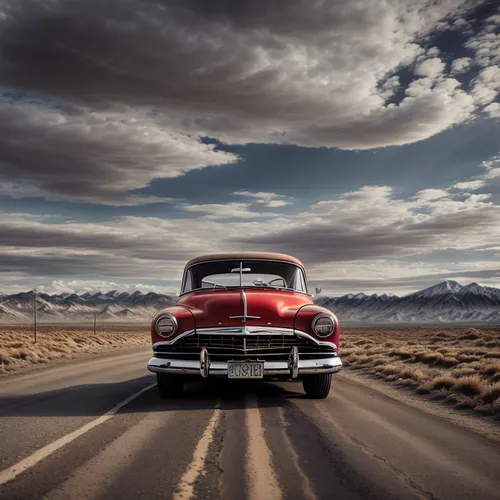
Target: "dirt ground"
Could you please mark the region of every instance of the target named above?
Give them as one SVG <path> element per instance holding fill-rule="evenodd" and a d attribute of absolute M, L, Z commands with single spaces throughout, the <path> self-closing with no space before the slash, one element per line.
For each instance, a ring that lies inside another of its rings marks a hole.
<path fill-rule="evenodd" d="M 341 331 L 340 354 L 345 367 L 358 372 L 373 375 L 396 386 L 412 388 L 418 394 L 432 395 L 459 409 L 463 408 L 472 409 L 482 414 L 500 416 L 500 327 L 463 328 L 434 326 L 436 327 L 374 328 L 351 328 Z"/>
<path fill-rule="evenodd" d="M 52 363 L 61 360 L 68 360 L 86 353 L 90 355 L 123 347 L 137 347 L 150 345 L 150 324 L 124 325 L 116 325 L 110 324 L 98 325 L 94 335 L 93 326 L 85 325 L 56 325 L 42 324 L 37 327 L 37 342 L 34 343 L 33 327 L 29 326 L 12 326 L 0 325 L 0 376 L 13 373 L 18 373 L 35 365 Z"/>

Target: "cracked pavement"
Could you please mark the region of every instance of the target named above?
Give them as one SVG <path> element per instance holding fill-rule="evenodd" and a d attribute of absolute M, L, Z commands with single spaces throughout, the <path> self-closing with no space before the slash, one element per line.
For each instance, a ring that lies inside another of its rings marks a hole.
<path fill-rule="evenodd" d="M 0 484 L 0 498 L 44 499 L 92 498 L 96 499 L 159 498 L 181 500 L 198 499 L 332 499 L 400 499 L 425 498 L 440 499 L 497 498 L 500 487 L 500 446 L 497 440 L 399 399 L 396 390 L 386 388 L 384 393 L 346 373 L 335 376 L 330 396 L 324 400 L 305 399 L 300 383 L 265 383 L 208 379 L 189 383 L 184 398 L 166 401 L 159 398 L 155 386 L 141 392 L 156 381 L 146 370 L 148 349 L 139 349 L 133 354 L 129 352 L 96 360 L 84 360 L 0 380 L 0 476 L 48 445 L 95 421 L 116 405 L 134 394 L 138 395 L 101 423 L 56 449 L 15 477 Z"/>

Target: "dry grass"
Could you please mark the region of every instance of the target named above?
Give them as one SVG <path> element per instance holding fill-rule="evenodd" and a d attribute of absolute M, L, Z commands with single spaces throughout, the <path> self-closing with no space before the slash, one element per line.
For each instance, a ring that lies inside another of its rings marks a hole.
<path fill-rule="evenodd" d="M 442 399 L 458 408 L 472 409 L 482 414 L 500 416 L 500 327 L 469 328 L 437 327 L 376 328 L 362 329 L 347 328 L 342 331 L 340 353 L 345 366 L 366 373 L 371 373 L 389 382 L 411 387 L 419 394 L 430 394 Z"/>
<path fill-rule="evenodd" d="M 0 326 L 0 375 L 17 372 L 34 364 L 47 363 L 63 359 L 70 359 L 81 353 L 88 353 L 129 346 L 147 346 L 150 342 L 150 335 L 148 325 L 129 326 L 125 325 L 105 325 L 94 334 L 92 329 L 82 326 L 41 325 L 38 330 L 37 343 L 33 343 L 33 334 L 31 328 L 20 326 Z"/>
<path fill-rule="evenodd" d="M 441 375 L 436 377 L 431 380 L 430 385 L 432 389 L 448 389 L 448 390 L 457 384 L 457 379 L 451 376 L 447 375 Z"/>

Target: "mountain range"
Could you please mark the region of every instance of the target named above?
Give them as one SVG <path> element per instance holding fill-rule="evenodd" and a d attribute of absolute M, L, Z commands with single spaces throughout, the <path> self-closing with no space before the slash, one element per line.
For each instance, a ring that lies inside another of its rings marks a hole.
<path fill-rule="evenodd" d="M 314 301 L 318 304 L 331 310 L 344 321 L 372 323 L 422 323 L 477 322 L 500 323 L 500 289 L 491 287 L 481 286 L 475 283 L 464 286 L 455 281 L 449 280 L 411 294 L 400 297 L 390 294 L 376 295 L 378 294 L 367 295 L 363 293 L 349 294 L 339 297 L 318 296 Z"/>
<path fill-rule="evenodd" d="M 463 286 L 455 281 L 448 280 L 439 284 L 411 294 L 400 297 L 392 294 L 368 295 L 361 293 L 332 297 L 321 295 L 315 297 L 314 302 L 333 311 L 341 321 L 371 323 L 426 323 L 473 322 L 500 323 L 500 289 L 482 286 L 475 283 Z M 92 322 L 95 314 L 98 321 L 149 321 L 157 311 L 176 302 L 175 296 L 151 292 L 144 294 L 138 290 L 131 294 L 114 290 L 106 293 L 99 292 L 95 293 L 86 292 L 80 295 L 67 293 L 55 294 L 37 293 L 37 318 L 42 321 L 65 322 Z M 33 311 L 33 291 L 10 295 L 0 294 L 0 323 L 24 323 L 32 321 Z"/>
<path fill-rule="evenodd" d="M 131 294 L 113 290 L 106 293 L 99 292 L 95 293 L 86 292 L 80 295 L 67 293 L 49 295 L 45 293 L 36 293 L 37 318 L 42 321 L 66 322 L 93 321 L 95 314 L 98 321 L 132 321 L 150 319 L 162 308 L 175 304 L 177 297 L 151 292 L 144 294 L 138 290 Z M 27 322 L 32 320 L 33 314 L 33 291 L 10 295 L 0 295 L 0 322 L 6 323 L 13 322 Z"/>

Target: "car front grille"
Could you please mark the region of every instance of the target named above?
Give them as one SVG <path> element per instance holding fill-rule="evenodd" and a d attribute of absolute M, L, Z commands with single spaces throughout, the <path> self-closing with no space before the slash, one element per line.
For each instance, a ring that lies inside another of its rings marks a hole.
<path fill-rule="evenodd" d="M 202 347 L 222 349 L 243 350 L 249 351 L 255 349 L 288 348 L 300 344 L 300 339 L 294 336 L 270 335 L 255 335 L 251 336 L 235 335 L 223 335 L 212 334 L 208 335 L 194 335 L 181 340 L 182 347 Z"/>
<path fill-rule="evenodd" d="M 194 359 L 198 357 L 202 347 L 207 347 L 210 356 L 219 360 L 239 359 L 243 358 L 248 359 L 263 359 L 276 360 L 287 359 L 293 346 L 297 347 L 300 357 L 312 359 L 335 353 L 333 347 L 325 346 L 320 346 L 314 342 L 305 338 L 292 335 L 232 335 L 210 334 L 196 334 L 185 337 L 172 345 L 159 345 L 155 346 L 155 352 L 158 357 L 165 357 L 181 359 Z"/>

